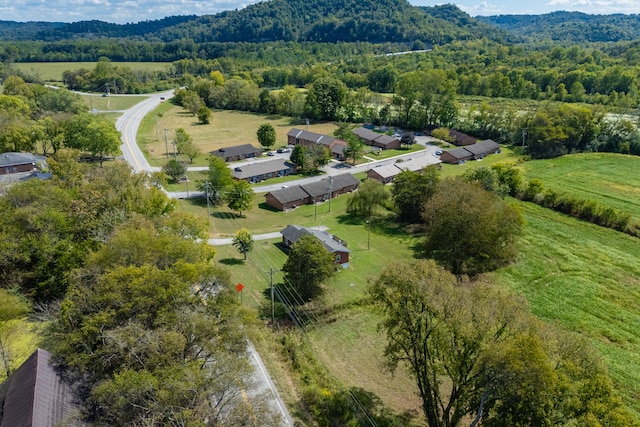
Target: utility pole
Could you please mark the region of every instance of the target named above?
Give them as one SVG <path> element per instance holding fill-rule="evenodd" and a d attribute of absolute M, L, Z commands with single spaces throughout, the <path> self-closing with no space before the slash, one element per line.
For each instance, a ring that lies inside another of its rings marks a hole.
<path fill-rule="evenodd" d="M 367 246 L 367 250 L 370 250 L 370 244 L 371 226 L 371 221 L 369 220 L 367 220 L 366 223 L 368 227 L 368 235 Z"/>
<path fill-rule="evenodd" d="M 210 211 L 210 200 L 209 195 L 210 183 L 209 181 L 205 181 L 203 184 L 203 186 L 205 190 L 205 195 L 207 203 L 208 221 L 210 225 L 210 220 L 211 216 Z"/>
<path fill-rule="evenodd" d="M 167 159 L 169 157 L 168 148 L 168 129 L 164 128 L 163 131 L 164 131 L 165 143 L 165 151 Z"/>
<path fill-rule="evenodd" d="M 522 129 L 522 155 L 524 155 L 525 141 L 525 139 L 527 135 L 527 129 Z"/>

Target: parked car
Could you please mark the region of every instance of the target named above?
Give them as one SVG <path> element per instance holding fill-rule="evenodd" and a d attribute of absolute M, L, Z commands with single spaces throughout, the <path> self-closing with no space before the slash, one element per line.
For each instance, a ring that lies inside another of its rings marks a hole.
<path fill-rule="evenodd" d="M 273 156 L 276 154 L 272 151 L 269 151 L 267 154 L 267 156 Z"/>
<path fill-rule="evenodd" d="M 435 155 L 439 156 L 444 152 L 441 150 L 437 150 L 435 153 Z"/>

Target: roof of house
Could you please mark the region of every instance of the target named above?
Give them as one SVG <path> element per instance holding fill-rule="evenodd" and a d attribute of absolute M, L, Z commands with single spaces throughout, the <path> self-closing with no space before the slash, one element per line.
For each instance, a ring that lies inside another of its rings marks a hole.
<path fill-rule="evenodd" d="M 401 169 L 394 164 L 383 164 L 385 165 L 380 165 L 373 168 L 369 170 L 374 172 L 382 178 L 390 178 L 394 177 L 400 173 Z"/>
<path fill-rule="evenodd" d="M 37 156 L 30 153 L 9 152 L 0 154 L 0 167 L 4 167 L 42 162 L 46 160 L 43 156 Z"/>
<path fill-rule="evenodd" d="M 0 386 L 0 427 L 53 427 L 73 414 L 77 409 L 71 388 L 64 382 L 49 363 L 50 355 L 46 350 L 38 349 L 14 372 Z"/>
<path fill-rule="evenodd" d="M 347 143 L 341 140 L 335 140 L 334 139 L 335 143 L 331 148 L 331 152 L 335 154 L 342 155 L 344 155 L 344 152 L 347 148 Z"/>
<path fill-rule="evenodd" d="M 414 172 L 423 170 L 430 165 L 441 163 L 441 161 L 439 158 L 429 155 L 418 155 L 417 156 L 406 160 L 402 162 L 396 162 L 395 166 L 403 170 L 410 171 Z"/>
<path fill-rule="evenodd" d="M 287 134 L 287 136 L 291 136 L 296 137 L 302 133 L 304 131 L 296 128 L 292 128 Z"/>
<path fill-rule="evenodd" d="M 475 155 L 485 155 L 498 150 L 500 148 L 499 144 L 492 140 L 488 139 L 489 140 L 484 140 L 471 145 L 463 147 Z"/>
<path fill-rule="evenodd" d="M 450 150 L 444 152 L 458 159 L 464 159 L 468 158 L 474 154 L 467 150 L 468 146 L 466 147 L 460 147 Z"/>
<path fill-rule="evenodd" d="M 286 239 L 294 243 L 300 238 L 306 235 L 312 235 L 322 242 L 324 246 L 330 253 L 339 252 L 344 252 L 349 253 L 350 251 L 342 243 L 329 233 L 325 231 L 312 228 L 306 228 L 296 225 L 289 225 L 280 232 Z"/>
<path fill-rule="evenodd" d="M 373 140 L 374 142 L 385 146 L 390 144 L 394 142 L 399 142 L 398 138 L 387 135 L 381 134 L 383 135 L 378 134 L 380 135 Z"/>
<path fill-rule="evenodd" d="M 262 150 L 250 144 L 242 144 L 242 145 L 226 147 L 221 148 L 218 150 L 210 152 L 212 154 L 221 157 L 232 157 L 241 156 L 258 152 L 262 153 Z"/>
<path fill-rule="evenodd" d="M 477 141 L 476 140 L 475 138 L 464 133 L 456 130 L 450 130 L 449 135 L 454 138 L 455 138 L 454 144 L 457 145 L 464 145 L 464 146 L 473 144 Z"/>
<path fill-rule="evenodd" d="M 250 163 L 237 166 L 233 169 L 232 174 L 236 179 L 244 179 L 281 171 L 289 169 L 293 169 L 293 165 L 289 163 L 284 159 L 274 159 L 269 161 Z"/>
<path fill-rule="evenodd" d="M 267 193 L 272 195 L 276 200 L 282 204 L 288 203 L 304 199 L 310 196 L 300 186 L 296 185 L 297 186 L 293 186 L 272 191 L 273 192 Z"/>
<path fill-rule="evenodd" d="M 360 128 L 353 129 L 352 132 L 353 133 L 359 137 L 364 139 L 367 140 L 372 141 L 381 136 L 381 134 L 373 131 L 364 127 L 358 127 Z"/>

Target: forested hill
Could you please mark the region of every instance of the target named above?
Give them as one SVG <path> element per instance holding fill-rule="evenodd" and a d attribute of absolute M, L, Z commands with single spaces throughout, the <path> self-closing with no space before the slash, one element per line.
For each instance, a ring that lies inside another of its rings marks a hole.
<path fill-rule="evenodd" d="M 502 29 L 512 34 L 520 36 L 529 41 L 540 41 L 547 40 L 560 41 L 569 43 L 630 41 L 640 38 L 640 15 L 625 15 L 621 14 L 603 15 L 592 15 L 579 12 L 555 12 L 541 15 L 505 15 L 482 17 L 475 18 L 480 21 Z"/>
<path fill-rule="evenodd" d="M 491 29 L 487 24 L 479 22 L 452 5 L 424 8 L 412 6 L 405 0 L 270 0 L 251 5 L 243 9 L 223 12 L 215 15 L 170 17 L 160 20 L 121 25 L 97 21 L 84 21 L 71 24 L 42 24 L 38 32 L 32 22 L 24 24 L 0 22 L 0 38 L 6 40 L 31 40 L 50 41 L 102 37 L 135 38 L 143 37 L 147 40 L 168 42 L 184 39 L 191 39 L 197 43 L 208 42 L 310 41 L 317 42 L 369 42 L 373 43 L 394 42 L 416 43 L 417 46 L 446 43 L 454 40 L 475 39 L 483 37 L 503 41 L 507 35 L 501 30 Z"/>

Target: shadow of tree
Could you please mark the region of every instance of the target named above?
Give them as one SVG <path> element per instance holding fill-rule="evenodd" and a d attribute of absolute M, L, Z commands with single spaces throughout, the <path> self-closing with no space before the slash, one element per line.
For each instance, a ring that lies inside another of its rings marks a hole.
<path fill-rule="evenodd" d="M 244 260 L 243 259 L 233 258 L 223 258 L 225 259 L 220 259 L 218 262 L 221 264 L 229 266 L 243 265 L 244 264 Z"/>

